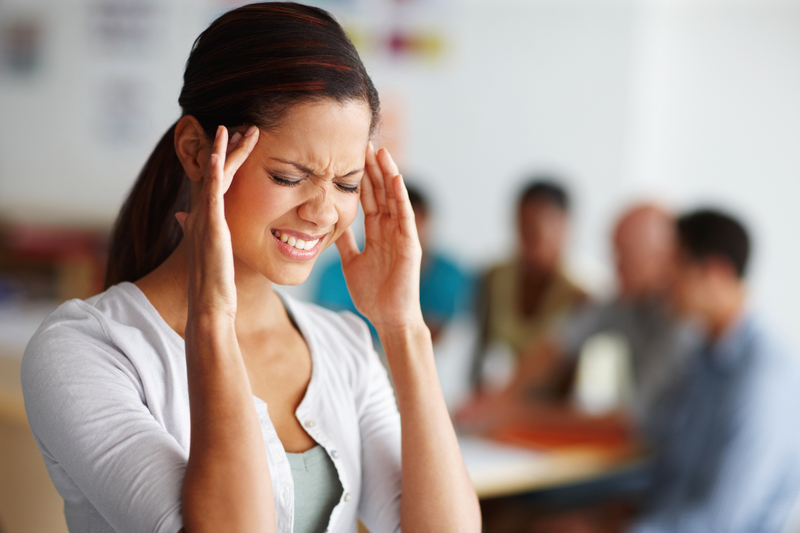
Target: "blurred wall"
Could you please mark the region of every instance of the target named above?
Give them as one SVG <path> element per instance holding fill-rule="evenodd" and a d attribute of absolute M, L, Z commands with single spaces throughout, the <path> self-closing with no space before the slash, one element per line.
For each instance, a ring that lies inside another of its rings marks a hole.
<path fill-rule="evenodd" d="M 793 204 L 800 187 L 800 1 L 779 0 L 657 1 L 638 0 L 388 0 L 316 2 L 336 13 L 354 32 L 425 28 L 438 33 L 445 47 L 429 58 L 391 54 L 375 46 L 363 46 L 363 55 L 392 117 L 381 141 L 396 148 L 405 173 L 422 179 L 436 202 L 438 244 L 477 269 L 514 251 L 510 209 L 514 192 L 527 172 L 545 170 L 563 173 L 574 194 L 576 206 L 570 264 L 573 271 L 598 291 L 607 290 L 611 271 L 607 234 L 619 209 L 631 200 L 655 195 L 680 210 L 708 202 L 730 207 L 747 220 L 758 240 L 752 280 L 757 303 L 800 345 L 799 312 L 793 302 L 800 300 L 800 248 L 793 243 L 794 227 L 800 227 L 800 212 Z M 0 29 L 16 21 L 33 20 L 40 28 L 40 61 L 27 75 L 0 68 L 0 211 L 8 217 L 109 223 L 152 146 L 178 115 L 177 101 L 183 65 L 192 41 L 214 16 L 233 4 L 217 0 L 0 0 Z"/>

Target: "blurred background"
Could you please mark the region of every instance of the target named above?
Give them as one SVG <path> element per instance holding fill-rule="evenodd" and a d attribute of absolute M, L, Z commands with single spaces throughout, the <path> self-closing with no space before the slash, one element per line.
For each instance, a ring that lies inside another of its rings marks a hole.
<path fill-rule="evenodd" d="M 612 277 L 607 237 L 618 209 L 636 199 L 656 197 L 679 209 L 710 203 L 726 206 L 745 220 L 755 233 L 756 249 L 751 281 L 756 302 L 796 342 L 800 340 L 798 301 L 800 297 L 800 247 L 793 245 L 794 228 L 800 227 L 800 211 L 796 207 L 800 168 L 800 2 L 790 0 L 662 1 L 630 0 L 345 0 L 315 2 L 338 16 L 353 37 L 382 96 L 385 122 L 378 143 L 392 149 L 406 174 L 426 190 L 435 206 L 435 242 L 456 258 L 477 269 L 513 251 L 512 201 L 522 180 L 532 172 L 554 172 L 564 177 L 575 201 L 569 260 L 570 271 L 599 293 L 609 292 Z M 136 175 L 158 138 L 177 117 L 183 66 L 194 38 L 221 12 L 240 4 L 215 0 L 0 0 L 0 216 L 6 222 L 107 230 Z"/>
<path fill-rule="evenodd" d="M 433 206 L 432 243 L 475 273 L 515 253 L 514 201 L 521 184 L 533 173 L 561 175 L 574 200 L 567 264 L 568 273 L 600 298 L 614 292 L 609 233 L 620 210 L 635 200 L 656 199 L 679 211 L 712 203 L 736 214 L 751 228 L 755 243 L 750 282 L 754 304 L 795 345 L 800 345 L 800 246 L 795 243 L 800 211 L 800 0 L 334 0 L 309 3 L 331 10 L 349 31 L 382 97 L 384 122 L 376 144 L 390 148 L 410 181 L 425 190 Z M 7 358 L 20 357 L 28 337 L 58 300 L 100 292 L 106 236 L 127 192 L 159 137 L 179 116 L 178 98 L 184 65 L 194 39 L 220 13 L 244 3 L 215 0 L 0 0 L 0 343 Z M 6 372 L 9 419 L 19 415 L 13 372 Z M 15 487 L 0 488 L 0 511 L 14 501 Z M 316 279 L 290 290 L 302 297 L 310 295 Z M 26 476 L 7 464 L 0 474 Z M 0 439 L 8 447 L 15 438 L 7 431 Z M 332 249 L 320 261 L 333 260 Z"/>

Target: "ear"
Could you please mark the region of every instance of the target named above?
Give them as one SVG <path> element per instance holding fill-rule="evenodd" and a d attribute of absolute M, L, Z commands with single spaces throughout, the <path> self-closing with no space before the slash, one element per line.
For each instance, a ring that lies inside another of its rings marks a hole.
<path fill-rule="evenodd" d="M 200 182 L 205 174 L 206 167 L 209 159 L 211 146 L 202 127 L 194 116 L 184 116 L 177 122 L 174 138 L 174 144 L 177 155 L 187 175 L 192 181 Z"/>

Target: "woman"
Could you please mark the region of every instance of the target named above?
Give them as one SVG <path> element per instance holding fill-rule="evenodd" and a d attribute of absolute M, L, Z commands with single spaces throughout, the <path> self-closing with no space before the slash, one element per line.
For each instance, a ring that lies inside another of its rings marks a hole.
<path fill-rule="evenodd" d="M 355 50 L 339 26 L 325 11 L 295 4 L 269 3 L 246 6 L 223 15 L 198 38 L 187 64 L 180 100 L 184 115 L 164 136 L 147 162 L 121 212 L 113 237 L 105 292 L 86 301 L 68 301 L 46 320 L 25 351 L 22 378 L 30 424 L 64 504 L 70 531 L 245 531 L 355 531 L 357 515 L 373 531 L 479 531 L 479 510 L 437 382 L 430 339 L 419 308 L 420 249 L 407 194 L 394 162 L 384 149 L 376 154 L 369 142 L 378 118 L 378 96 Z M 336 242 L 354 302 L 380 333 L 396 388 L 396 404 L 363 322 L 348 314 L 338 315 L 273 292 L 272 284 L 296 284 L 304 281 L 321 249 Z M 365 215 L 366 247 L 359 253 L 349 226 L 355 217 L 360 197 Z"/>

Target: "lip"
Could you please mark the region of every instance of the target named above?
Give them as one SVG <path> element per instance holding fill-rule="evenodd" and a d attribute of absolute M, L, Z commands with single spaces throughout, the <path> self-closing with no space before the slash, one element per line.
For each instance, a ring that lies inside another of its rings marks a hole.
<path fill-rule="evenodd" d="M 276 231 L 282 234 L 287 234 L 293 236 L 297 239 L 301 239 L 305 241 L 309 241 L 324 238 L 327 234 L 316 235 L 316 236 L 308 234 L 303 233 L 295 230 L 289 229 L 274 228 L 270 231 Z"/>
<path fill-rule="evenodd" d="M 308 261 L 315 258 L 319 252 L 323 240 L 326 235 L 315 236 L 292 230 L 286 230 L 276 229 L 276 231 L 282 234 L 286 234 L 305 241 L 318 240 L 317 244 L 312 248 L 308 250 L 300 250 L 288 244 L 281 241 L 274 233 L 270 232 L 278 248 L 284 255 L 290 259 L 298 261 Z"/>

